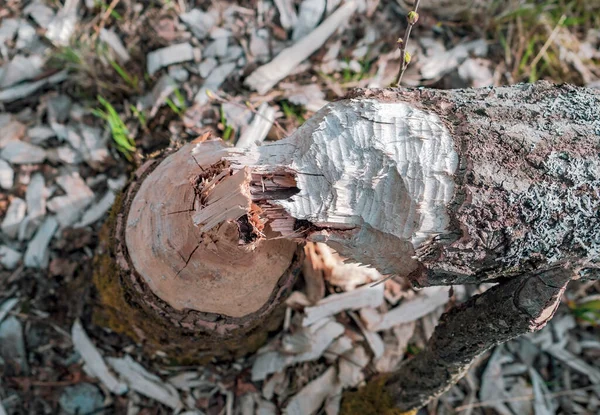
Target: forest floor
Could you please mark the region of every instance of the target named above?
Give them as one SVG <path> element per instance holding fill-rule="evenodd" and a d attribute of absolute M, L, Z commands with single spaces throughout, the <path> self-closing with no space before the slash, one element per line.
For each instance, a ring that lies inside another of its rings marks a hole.
<path fill-rule="evenodd" d="M 381 276 L 372 270 L 344 264 L 324 246 L 313 246 L 307 256 L 312 259 L 289 302 L 283 329 L 258 353 L 233 362 L 179 367 L 159 353 L 144 356 L 141 345 L 93 324 L 92 315 L 97 299 L 90 277 L 100 228 L 127 177 L 141 161 L 164 149 L 176 147 L 208 131 L 229 142 L 276 140 L 288 135 L 326 103 L 341 98 L 353 87 L 389 87 L 398 71 L 400 53 L 396 40 L 404 35 L 408 0 L 248 0 L 242 1 L 194 0 L 5 0 L 0 7 L 0 274 L 0 414 L 279 414 L 338 414 L 340 393 L 394 367 L 401 361 L 420 351 L 445 308 L 485 289 L 487 285 L 414 290 L 398 279 L 370 287 Z M 458 2 L 423 0 L 407 48 L 412 58 L 402 85 L 455 88 L 505 85 L 542 79 L 600 88 L 600 2 L 578 0 L 514 0 L 486 2 L 487 7 L 460 7 Z M 421 412 L 433 414 L 600 414 L 600 283 L 571 283 L 555 319 L 543 331 L 514 340 L 485 354 L 462 381 Z M 296 64 L 255 71 L 287 48 L 291 48 Z M 313 324 L 306 321 L 322 311 L 330 318 Z M 328 307 L 319 301 L 328 296 Z"/>

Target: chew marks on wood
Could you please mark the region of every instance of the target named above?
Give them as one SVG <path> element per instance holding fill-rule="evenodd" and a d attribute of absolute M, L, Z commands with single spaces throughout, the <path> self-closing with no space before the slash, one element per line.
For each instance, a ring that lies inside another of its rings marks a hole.
<path fill-rule="evenodd" d="M 238 188 L 236 196 L 229 196 L 236 206 L 206 207 L 195 215 L 195 224 L 213 225 L 230 214 L 234 216 L 253 205 L 259 206 L 260 218 L 285 237 L 328 242 L 343 255 L 362 263 L 373 265 L 383 273 L 407 275 L 418 267 L 414 257 L 416 249 L 424 242 L 446 232 L 449 222 L 447 206 L 454 194 L 453 175 L 457 167 L 458 159 L 450 133 L 435 113 L 422 111 L 404 102 L 387 103 L 369 99 L 339 101 L 324 108 L 286 139 L 259 147 L 230 149 L 223 152 L 223 157 L 237 173 L 228 176 L 228 192 L 235 188 L 234 182 L 249 189 Z M 199 155 L 205 152 L 201 142 L 192 152 Z M 252 203 L 240 196 L 249 192 Z M 245 179 L 234 180 L 239 173 Z M 224 204 L 230 199 L 218 199 Z"/>

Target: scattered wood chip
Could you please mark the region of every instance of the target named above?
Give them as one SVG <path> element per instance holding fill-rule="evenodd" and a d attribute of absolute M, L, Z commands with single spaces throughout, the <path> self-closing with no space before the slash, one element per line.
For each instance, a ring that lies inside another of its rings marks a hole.
<path fill-rule="evenodd" d="M 43 79 L 33 82 L 25 82 L 0 91 L 0 102 L 9 103 L 26 97 L 43 87 L 49 84 L 54 84 L 62 82 L 67 79 L 68 75 L 67 69 Z"/>
<path fill-rule="evenodd" d="M 529 368 L 529 374 L 533 390 L 534 400 L 533 404 L 535 415 L 554 415 L 559 406 L 554 401 L 544 379 L 532 368 Z M 520 395 L 523 395 L 522 390 Z"/>
<path fill-rule="evenodd" d="M 4 160 L 0 159 L 0 188 L 7 190 L 13 187 L 14 181 L 14 172 L 10 165 Z"/>
<path fill-rule="evenodd" d="M 14 198 L 9 206 L 8 210 L 6 212 L 0 228 L 5 235 L 12 239 L 16 238 L 20 226 L 22 222 L 25 217 L 27 206 L 26 202 L 22 199 L 18 198 Z"/>
<path fill-rule="evenodd" d="M 293 30 L 292 39 L 295 41 L 299 40 L 311 32 L 316 27 L 323 16 L 326 5 L 326 0 L 303 0 L 301 4 L 300 3 L 298 18 Z"/>
<path fill-rule="evenodd" d="M 108 357 L 107 360 L 112 369 L 116 371 L 127 383 L 131 389 L 149 398 L 157 401 L 175 410 L 180 410 L 183 406 L 177 391 L 173 386 L 163 381 L 157 376 L 148 372 L 145 368 L 135 361 L 128 355 L 123 358 L 118 358 Z"/>
<path fill-rule="evenodd" d="M 316 413 L 328 397 L 341 393 L 341 386 L 337 378 L 336 372 L 335 368 L 331 367 L 325 371 L 325 373 L 307 385 L 297 394 L 291 399 L 284 411 L 284 415 L 304 415 Z"/>
<path fill-rule="evenodd" d="M 203 85 L 193 100 L 201 105 L 206 104 L 209 100 L 207 93 L 208 91 L 213 92 L 218 91 L 221 85 L 226 79 L 234 70 L 236 67 L 236 63 L 231 62 L 229 63 L 225 63 L 216 67 L 210 74 L 206 79 Z"/>
<path fill-rule="evenodd" d="M 278 82 L 283 79 L 288 75 L 303 61 L 311 55 L 323 45 L 330 36 L 347 22 L 357 9 L 357 1 L 350 0 L 339 8 L 314 30 L 291 47 L 285 49 L 274 59 L 269 63 L 258 68 L 245 80 L 245 84 L 256 91 L 261 94 L 265 94 Z"/>
<path fill-rule="evenodd" d="M 44 63 L 44 59 L 38 55 L 32 55 L 28 57 L 21 55 L 16 55 L 10 62 L 3 67 L 2 76 L 0 76 L 0 88 L 7 88 L 26 80 L 32 80 L 41 74 Z"/>
<path fill-rule="evenodd" d="M 288 30 L 295 26 L 298 18 L 294 4 L 293 0 L 273 0 L 278 10 L 279 14 L 279 19 L 281 24 L 284 29 Z"/>
<path fill-rule="evenodd" d="M 174 64 L 194 60 L 194 53 L 192 45 L 186 42 L 173 45 L 150 52 L 147 56 L 147 70 L 149 75 L 153 75 L 162 68 Z"/>
<path fill-rule="evenodd" d="M 485 39 L 479 39 L 473 41 L 462 43 L 449 50 L 442 52 L 433 52 L 428 56 L 423 58 L 423 63 L 421 64 L 420 71 L 422 78 L 426 80 L 437 79 L 450 72 L 455 69 L 472 54 L 482 57 L 486 56 L 488 52 L 488 47 Z"/>
<path fill-rule="evenodd" d="M 286 367 L 297 363 L 315 360 L 322 356 L 325 351 L 332 342 L 344 332 L 344 326 L 336 322 L 330 320 L 316 325 L 306 330 L 309 335 L 310 347 L 308 351 L 295 355 L 285 355 L 276 351 L 271 351 L 258 355 L 252 367 L 252 381 L 264 380 L 268 374 L 279 372 Z"/>
<path fill-rule="evenodd" d="M 55 14 L 51 8 L 44 4 L 44 2 L 40 0 L 36 0 L 23 9 L 24 13 L 29 16 L 42 28 L 47 29 L 50 24 L 54 18 Z"/>
<path fill-rule="evenodd" d="M 46 151 L 42 148 L 23 141 L 10 141 L 5 145 L 0 154 L 1 158 L 13 164 L 38 164 L 43 162 L 46 158 Z"/>
<path fill-rule="evenodd" d="M 2 322 L 6 317 L 11 310 L 19 303 L 19 299 L 17 298 L 10 298 L 6 300 L 0 305 L 0 322 Z"/>
<path fill-rule="evenodd" d="M 414 299 L 405 301 L 381 316 L 381 320 L 374 324 L 370 320 L 367 325 L 367 328 L 372 331 L 380 331 L 389 329 L 400 324 L 417 320 L 426 315 L 434 311 L 439 307 L 445 304 L 449 301 L 449 287 L 427 287 L 420 291 L 418 296 Z"/>
<path fill-rule="evenodd" d="M 358 345 L 351 350 L 345 353 L 339 360 L 339 369 L 338 378 L 344 388 L 352 387 L 356 387 L 365 380 L 365 376 L 363 370 L 368 364 L 370 362 L 370 358 L 367 354 L 362 346 Z"/>
<path fill-rule="evenodd" d="M 55 217 L 49 216 L 42 224 L 39 228 L 34 237 L 29 243 L 26 252 L 25 251 L 24 263 L 26 267 L 44 269 L 48 266 L 49 260 L 49 244 L 55 233 L 58 228 L 58 223 Z"/>
<path fill-rule="evenodd" d="M 71 37 L 74 32 L 79 19 L 77 13 L 80 0 L 65 0 L 63 7 L 58 12 L 48 25 L 45 36 L 56 45 L 61 46 L 68 46 Z"/>
<path fill-rule="evenodd" d="M 82 215 L 86 207 L 93 201 L 95 196 L 92 190 L 86 184 L 77 172 L 67 175 L 59 176 L 56 180 L 57 184 L 66 191 L 66 195 L 62 196 L 58 196 L 48 201 L 47 205 L 49 210 L 56 214 L 56 218 L 61 226 L 65 227 L 76 223 Z"/>
<path fill-rule="evenodd" d="M 4 148 L 6 144 L 13 141 L 17 141 L 21 139 L 25 133 L 25 125 L 20 122 L 16 120 L 9 114 L 0 114 L 0 128 L 2 132 L 2 136 L 0 136 L 0 149 Z"/>
<path fill-rule="evenodd" d="M 0 325 L 0 358 L 3 359 L 4 366 L 12 367 L 20 375 L 27 375 L 29 372 L 29 368 L 23 332 L 23 326 L 20 320 L 14 316 L 8 316 Z"/>
<path fill-rule="evenodd" d="M 205 38 L 216 23 L 215 17 L 210 13 L 203 12 L 199 9 L 193 9 L 188 12 L 180 15 L 179 17 L 186 25 L 191 30 L 195 37 L 201 40 Z"/>
<path fill-rule="evenodd" d="M 8 270 L 14 270 L 22 258 L 22 254 L 18 251 L 8 246 L 4 245 L 0 245 L 0 263 L 4 268 Z"/>
<path fill-rule="evenodd" d="M 377 307 L 384 302 L 383 292 L 384 286 L 381 284 L 373 286 L 365 286 L 352 291 L 340 294 L 333 294 L 321 300 L 313 307 L 309 307 L 305 308 L 305 317 L 302 324 L 306 327 L 314 323 L 323 318 L 331 316 L 345 310 L 355 310 L 366 307 Z"/>
<path fill-rule="evenodd" d="M 414 321 L 408 323 L 400 324 L 392 329 L 393 335 L 393 340 L 384 342 L 384 351 L 383 356 L 379 359 L 375 360 L 375 367 L 379 373 L 389 373 L 394 371 L 403 359 L 409 342 L 414 333 L 416 325 Z"/>
<path fill-rule="evenodd" d="M 512 360 L 508 356 L 504 354 L 504 350 L 503 345 L 495 348 L 490 358 L 484 371 L 481 376 L 481 384 L 478 398 L 488 406 L 494 408 L 500 415 L 512 415 L 512 413 L 505 403 L 507 396 L 504 378 L 502 374 L 502 363 Z"/>
<path fill-rule="evenodd" d="M 236 144 L 236 147 L 248 147 L 258 145 L 264 141 L 268 134 L 275 120 L 275 109 L 264 102 L 259 107 L 251 123 L 244 131 L 241 135 Z"/>
<path fill-rule="evenodd" d="M 376 361 L 382 357 L 384 353 L 385 348 L 384 343 L 380 336 L 377 333 L 367 330 L 365 326 L 362 322 L 360 318 L 354 312 L 349 312 L 349 314 L 353 320 L 357 325 L 361 331 L 371 350 L 373 354 L 373 359 Z"/>
<path fill-rule="evenodd" d="M 117 395 L 123 395 L 128 389 L 126 384 L 120 382 L 109 370 L 100 353 L 93 344 L 82 326 L 80 321 L 76 320 L 73 325 L 71 334 L 73 343 L 75 349 L 81 356 L 87 367 L 88 371 L 100 380 L 108 390 Z"/>
<path fill-rule="evenodd" d="M 99 33 L 99 38 L 109 46 L 115 54 L 121 63 L 127 63 L 131 58 L 128 52 L 118 35 L 112 29 L 108 30 L 104 28 L 102 28 Z"/>

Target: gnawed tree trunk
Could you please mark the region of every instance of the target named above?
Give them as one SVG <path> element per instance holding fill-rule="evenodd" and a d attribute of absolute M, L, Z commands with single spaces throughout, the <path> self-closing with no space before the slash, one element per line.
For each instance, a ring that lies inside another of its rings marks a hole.
<path fill-rule="evenodd" d="M 289 293 L 302 264 L 302 251 L 295 242 L 274 238 L 267 226 L 263 231 L 266 240 L 254 245 L 239 240 L 247 226 L 243 212 L 237 212 L 236 200 L 225 200 L 220 223 L 206 233 L 193 224 L 192 216 L 203 200 L 198 190 L 221 170 L 215 157 L 208 166 L 199 165 L 192 154 L 195 143 L 190 143 L 177 151 L 147 162 L 137 170 L 132 181 L 116 205 L 104 231 L 100 253 L 96 258 L 95 280 L 103 306 L 95 314 L 96 322 L 128 335 L 145 344 L 148 350 L 164 352 L 177 363 L 206 361 L 215 356 L 227 358 L 239 356 L 255 350 L 263 344 L 269 332 L 277 329 L 283 317 L 282 299 Z M 203 155 L 206 159 L 225 147 L 221 142 L 213 141 L 207 146 L 212 148 Z M 234 210 L 230 212 L 225 209 L 232 206 Z M 225 188 L 225 193 L 236 193 Z"/>
<path fill-rule="evenodd" d="M 472 360 L 488 348 L 524 332 L 539 329 L 553 315 L 561 292 L 571 278 L 599 278 L 600 270 L 600 94 L 595 91 L 543 83 L 493 89 L 441 91 L 431 90 L 363 90 L 322 109 L 289 138 L 254 149 L 226 149 L 218 142 L 192 143 L 153 170 L 170 164 L 181 190 L 175 198 L 163 171 L 148 185 L 152 172 L 132 187 L 116 226 L 118 238 L 113 254 L 127 293 L 134 291 L 147 316 L 158 314 L 170 324 L 186 322 L 191 309 L 218 314 L 220 319 L 243 319 L 252 309 L 250 298 L 220 296 L 216 301 L 182 303 L 170 303 L 192 289 L 191 284 L 202 284 L 202 298 L 216 298 L 219 282 L 229 280 L 218 271 L 237 272 L 252 260 L 266 257 L 274 276 L 266 282 L 262 275 L 249 278 L 265 292 L 278 293 L 274 287 L 293 263 L 294 245 L 289 246 L 284 266 L 267 257 L 276 248 L 260 248 L 284 240 L 326 242 L 344 256 L 375 267 L 382 273 L 406 276 L 417 286 L 474 283 L 496 281 L 502 284 L 444 316 L 427 349 L 379 386 L 390 402 L 406 411 L 441 393 L 462 375 Z M 156 252 L 156 239 L 165 239 L 164 217 L 177 228 L 170 240 L 178 240 L 188 231 L 193 241 L 176 245 L 161 242 L 162 258 L 156 263 L 146 264 Z M 212 249 L 223 262 L 209 262 L 212 272 L 204 281 L 196 275 L 204 269 L 202 255 Z M 276 308 L 280 294 L 271 294 L 251 303 Z M 210 335 L 204 317 L 185 327 Z M 215 247 L 213 236 L 228 234 L 227 244 Z M 152 219 L 143 220 L 143 209 L 153 211 Z M 237 325 L 228 335 L 244 335 Z M 159 270 L 167 261 L 171 275 Z M 428 378 L 420 383 L 401 380 Z M 184 167 L 177 171 L 175 157 Z M 265 317 L 252 314 L 253 322 Z M 243 260 L 227 265 L 239 255 Z M 169 200 L 169 209 L 160 208 Z"/>

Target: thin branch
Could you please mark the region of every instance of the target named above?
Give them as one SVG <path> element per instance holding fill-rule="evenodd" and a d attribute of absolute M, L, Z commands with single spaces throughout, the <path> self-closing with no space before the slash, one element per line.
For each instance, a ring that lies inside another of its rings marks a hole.
<path fill-rule="evenodd" d="M 395 86 L 399 87 L 403 77 L 404 73 L 410 62 L 410 56 L 406 50 L 411 31 L 413 26 L 417 23 L 419 15 L 417 14 L 420 1 L 421 0 L 417 0 L 415 4 L 414 10 L 408 13 L 407 18 L 408 26 L 405 33 L 404 38 L 397 40 L 400 45 L 401 55 L 401 59 L 399 71 L 395 80 Z"/>

